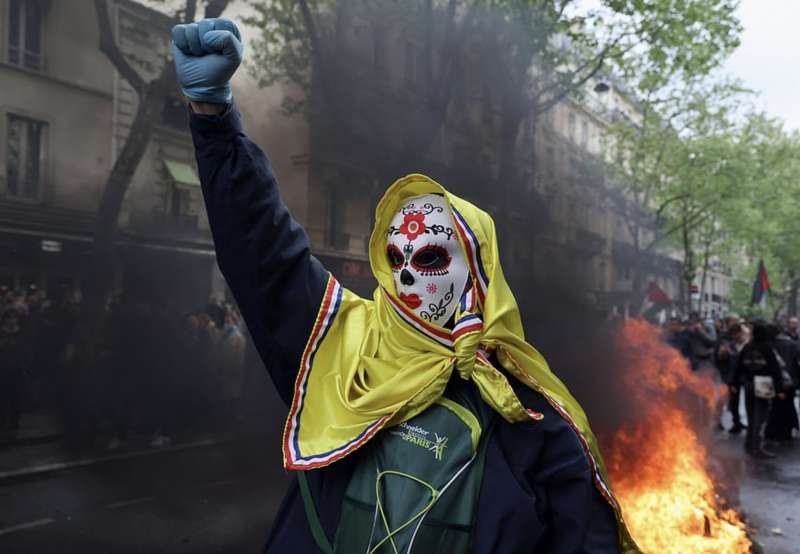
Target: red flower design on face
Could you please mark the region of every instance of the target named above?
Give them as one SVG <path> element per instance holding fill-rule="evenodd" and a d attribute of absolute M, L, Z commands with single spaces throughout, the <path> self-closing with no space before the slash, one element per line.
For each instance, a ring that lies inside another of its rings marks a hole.
<path fill-rule="evenodd" d="M 400 232 L 406 236 L 409 241 L 413 241 L 420 235 L 425 233 L 426 227 L 424 220 L 425 220 L 425 215 L 417 212 L 412 212 L 405 215 L 403 224 L 400 227 Z"/>

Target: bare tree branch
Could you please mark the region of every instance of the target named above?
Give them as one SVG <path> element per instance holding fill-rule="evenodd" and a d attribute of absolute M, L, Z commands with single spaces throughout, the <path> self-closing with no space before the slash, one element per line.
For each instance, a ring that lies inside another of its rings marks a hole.
<path fill-rule="evenodd" d="M 656 218 L 660 218 L 663 213 L 666 209 L 668 207 L 673 203 L 677 201 L 689 198 L 691 196 L 687 193 L 684 193 L 665 200 L 659 207 L 656 212 L 655 215 Z"/>
<path fill-rule="evenodd" d="M 125 81 L 141 96 L 146 83 L 140 75 L 129 63 L 120 49 L 115 39 L 106 0 L 95 0 L 95 10 L 97 18 L 100 37 L 99 48 L 106 56 Z"/>
<path fill-rule="evenodd" d="M 220 17 L 227 7 L 230 1 L 231 0 L 211 0 L 206 4 L 204 16 L 206 18 L 215 18 Z"/>
<path fill-rule="evenodd" d="M 196 16 L 197 6 L 197 0 L 186 0 L 186 3 L 183 9 L 178 12 L 175 19 L 185 22 L 193 22 Z"/>

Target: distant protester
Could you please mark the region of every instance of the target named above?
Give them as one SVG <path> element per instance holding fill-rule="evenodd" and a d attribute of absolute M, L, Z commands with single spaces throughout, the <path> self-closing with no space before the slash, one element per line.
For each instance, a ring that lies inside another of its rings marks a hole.
<path fill-rule="evenodd" d="M 734 379 L 744 388 L 748 425 L 745 443 L 745 451 L 750 455 L 757 458 L 770 458 L 776 455 L 764 447 L 764 429 L 769 417 L 770 403 L 774 398 L 782 399 L 786 397 L 784 392 L 780 366 L 775 351 L 774 337 L 770 332 L 770 327 L 763 321 L 753 323 L 753 339 L 740 352 Z"/>
<path fill-rule="evenodd" d="M 795 393 L 800 383 L 800 345 L 785 331 L 776 326 L 773 331 L 776 335 L 774 339 L 774 351 L 780 368 L 782 387 L 784 391 L 784 396 L 773 399 L 768 420 L 765 431 L 765 438 L 769 441 L 780 443 L 787 442 L 793 438 L 792 432 L 799 429 L 798 418 L 794 400 Z"/>

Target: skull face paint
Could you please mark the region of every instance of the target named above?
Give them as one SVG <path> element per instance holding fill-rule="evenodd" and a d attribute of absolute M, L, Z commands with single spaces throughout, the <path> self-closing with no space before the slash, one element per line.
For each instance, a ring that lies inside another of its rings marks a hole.
<path fill-rule="evenodd" d="M 469 277 L 469 270 L 455 231 L 451 215 L 445 199 L 440 195 L 428 194 L 408 199 L 391 221 L 387 234 L 387 257 L 393 273 L 397 294 L 401 301 L 422 319 L 444 326 L 454 313 Z"/>

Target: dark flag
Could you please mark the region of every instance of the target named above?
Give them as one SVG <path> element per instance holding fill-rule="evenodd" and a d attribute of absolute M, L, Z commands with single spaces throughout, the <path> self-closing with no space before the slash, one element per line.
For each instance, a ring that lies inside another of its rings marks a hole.
<path fill-rule="evenodd" d="M 648 286 L 647 293 L 640 310 L 640 315 L 649 321 L 654 322 L 659 322 L 660 314 L 665 310 L 669 309 L 672 304 L 671 300 L 667 294 L 655 281 L 651 281 Z"/>
<path fill-rule="evenodd" d="M 767 303 L 768 292 L 770 288 L 767 272 L 762 258 L 759 263 L 758 270 L 753 287 L 751 301 L 751 305 L 759 304 L 764 305 Z"/>

